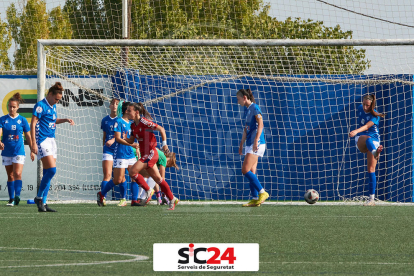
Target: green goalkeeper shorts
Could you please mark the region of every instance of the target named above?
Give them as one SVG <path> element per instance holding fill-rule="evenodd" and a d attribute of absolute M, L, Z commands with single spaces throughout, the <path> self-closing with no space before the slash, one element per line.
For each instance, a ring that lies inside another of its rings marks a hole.
<path fill-rule="evenodd" d="M 161 166 L 162 166 L 166 167 L 167 163 L 167 159 L 163 151 L 159 150 L 160 149 L 157 149 L 159 157 L 158 160 L 158 162 L 156 163 L 158 167 Z"/>

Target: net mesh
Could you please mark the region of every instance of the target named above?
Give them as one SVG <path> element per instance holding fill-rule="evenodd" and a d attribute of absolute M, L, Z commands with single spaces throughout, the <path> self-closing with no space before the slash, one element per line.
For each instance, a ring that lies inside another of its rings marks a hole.
<path fill-rule="evenodd" d="M 100 129 L 100 120 L 109 113 L 109 99 L 115 96 L 128 101 L 144 103 L 156 122 L 166 129 L 170 149 L 176 153 L 180 170 L 167 169 L 166 178 L 177 197 L 186 200 L 247 200 L 250 196 L 248 183 L 241 174 L 242 157 L 237 153 L 243 130 L 243 108 L 237 105 L 235 94 L 240 88 L 250 88 L 263 113 L 266 144 L 265 156 L 258 161 L 257 176 L 273 199 L 287 202 L 301 200 L 305 191 L 312 188 L 318 191 L 322 200 L 358 201 L 368 194 L 368 180 L 365 155 L 356 150 L 355 141 L 347 136 L 350 131 L 357 128 L 357 109 L 366 93 L 376 94 L 378 111 L 388 115 L 380 123 L 381 144 L 386 148 L 377 167 L 377 200 L 400 202 L 412 201 L 412 119 L 412 76 L 408 73 L 413 65 L 403 56 L 413 50 L 413 46 L 387 47 L 364 47 L 375 52 L 376 60 L 388 60 L 390 52 L 400 57 L 394 61 L 395 67 L 386 62 L 374 67 L 378 74 L 364 74 L 372 61 L 364 56 L 365 49 L 345 46 L 331 47 L 324 46 L 268 47 L 177 47 L 173 46 L 137 47 L 72 46 L 68 47 L 46 47 L 47 72 L 46 87 L 60 80 L 66 90 L 58 114 L 58 118 L 69 117 L 75 120 L 77 126 L 59 125 L 57 135 L 59 152 L 57 176 L 52 184 L 60 188 L 58 192 L 52 192 L 51 199 L 92 198 L 99 189 L 101 178 L 102 133 Z"/>

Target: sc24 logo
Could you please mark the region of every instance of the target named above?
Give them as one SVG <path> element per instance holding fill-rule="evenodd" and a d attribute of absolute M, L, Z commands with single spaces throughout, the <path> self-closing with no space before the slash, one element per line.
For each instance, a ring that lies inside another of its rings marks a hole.
<path fill-rule="evenodd" d="M 190 256 L 194 256 L 194 263 L 199 264 L 221 264 L 222 261 L 228 261 L 229 264 L 233 264 L 236 259 L 234 252 L 234 248 L 232 247 L 227 248 L 221 255 L 220 249 L 216 247 L 203 248 L 203 247 L 198 248 L 194 248 L 194 244 L 189 244 L 189 248 L 181 248 L 178 252 L 179 256 L 185 258 L 177 261 L 181 264 L 186 264 L 190 263 Z M 200 252 L 214 252 L 213 256 L 206 260 L 199 259 L 196 255 Z"/>

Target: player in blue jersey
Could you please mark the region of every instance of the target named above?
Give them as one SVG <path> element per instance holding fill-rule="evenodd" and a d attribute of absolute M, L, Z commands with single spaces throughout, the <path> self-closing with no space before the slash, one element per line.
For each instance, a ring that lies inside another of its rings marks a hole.
<path fill-rule="evenodd" d="M 127 206 L 126 197 L 126 188 L 125 169 L 130 169 L 137 161 L 135 153 L 131 146 L 124 145 L 119 143 L 118 140 L 122 138 L 125 139 L 125 138 L 129 139 L 131 136 L 131 121 L 129 121 L 126 111 L 130 103 L 126 102 L 122 102 L 122 118 L 118 118 L 114 126 L 115 149 L 114 152 L 114 167 L 113 171 L 114 175 L 113 180 L 108 182 L 98 195 L 98 205 L 102 206 L 99 202 L 103 202 L 104 198 L 109 191 L 116 185 L 123 185 L 123 189 L 121 189 L 121 200 L 118 206 Z M 138 184 L 134 182 L 131 183 L 131 188 L 133 196 L 138 193 Z M 134 143 L 134 147 L 138 149 L 138 144 Z M 132 200 L 131 204 L 133 207 L 136 203 Z"/>
<path fill-rule="evenodd" d="M 103 156 L 102 161 L 103 175 L 104 173 L 103 180 L 101 183 L 101 192 L 107 183 L 111 181 L 114 156 L 115 146 L 116 146 L 115 142 L 114 133 L 114 126 L 118 119 L 117 114 L 118 105 L 120 101 L 119 99 L 112 99 L 109 106 L 110 110 L 110 114 L 102 119 L 101 124 L 101 128 L 103 131 Z M 106 206 L 106 201 L 104 196 L 101 201 L 101 195 L 102 194 L 98 193 L 98 199 L 97 201 L 99 206 Z"/>
<path fill-rule="evenodd" d="M 20 201 L 20 194 L 22 187 L 22 172 L 25 160 L 25 156 L 23 132 L 31 150 L 32 145 L 30 133 L 30 128 L 26 118 L 18 114 L 19 105 L 23 100 L 20 95 L 20 93 L 15 93 L 8 103 L 8 108 L 9 114 L 1 117 L 0 120 L 0 136 L 3 135 L 2 140 L 0 143 L 0 150 L 2 150 L 2 162 L 5 167 L 8 179 L 7 184 L 9 196 L 9 201 L 6 206 L 11 206 L 18 205 Z M 34 155 L 31 151 L 31 160 L 34 161 Z"/>
<path fill-rule="evenodd" d="M 40 101 L 34 106 L 31 124 L 32 148 L 32 153 L 37 154 L 37 158 L 41 160 L 43 167 L 43 175 L 37 195 L 34 200 L 37 205 L 39 212 L 56 212 L 48 206 L 46 202 L 51 180 L 56 173 L 57 148 L 55 140 L 55 136 L 56 124 L 67 123 L 74 126 L 74 121 L 71 119 L 57 119 L 56 105 L 62 97 L 62 94 L 64 90 L 60 82 L 56 82 L 53 86 L 49 88 L 47 95 L 44 99 Z"/>
<path fill-rule="evenodd" d="M 360 152 L 367 153 L 367 162 L 369 182 L 369 199 L 363 204 L 366 206 L 375 206 L 375 198 L 376 180 L 375 169 L 379 156 L 383 149 L 383 147 L 380 143 L 379 126 L 378 128 L 380 117 L 384 119 L 385 114 L 379 114 L 375 108 L 376 102 L 375 95 L 364 95 L 362 104 L 358 108 L 358 122 L 359 128 L 350 132 L 348 137 L 355 137 L 356 145 Z"/>
<path fill-rule="evenodd" d="M 242 173 L 249 181 L 252 198 L 249 202 L 243 205 L 243 207 L 253 207 L 260 206 L 269 196 L 260 183 L 255 173 L 257 168 L 258 158 L 263 156 L 266 148 L 264 136 L 264 127 L 262 113 L 259 107 L 256 103 L 253 95 L 251 89 L 240 89 L 237 93 L 238 104 L 246 107 L 244 115 L 245 123 L 243 135 L 239 148 L 239 154 L 243 155 L 243 146 L 246 141 L 245 158 L 242 167 Z"/>

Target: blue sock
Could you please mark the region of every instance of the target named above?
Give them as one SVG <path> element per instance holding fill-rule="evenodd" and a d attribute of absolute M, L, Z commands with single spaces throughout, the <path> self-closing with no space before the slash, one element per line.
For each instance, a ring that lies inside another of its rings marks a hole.
<path fill-rule="evenodd" d="M 47 185 L 43 194 L 42 200 L 44 205 L 45 203 L 46 205 L 48 193 L 50 188 L 51 182 L 50 180 Z"/>
<path fill-rule="evenodd" d="M 14 181 L 15 195 L 20 197 L 22 186 L 22 180 L 16 180 Z"/>
<path fill-rule="evenodd" d="M 102 194 L 105 198 L 107 194 L 115 185 L 113 181 L 114 180 L 110 180 L 103 188 L 101 191 Z"/>
<path fill-rule="evenodd" d="M 375 150 L 376 150 L 375 146 L 372 139 L 370 138 L 369 137 L 366 141 L 366 145 L 369 151 L 371 152 Z"/>
<path fill-rule="evenodd" d="M 125 198 L 126 200 L 127 190 L 127 182 L 125 181 L 122 183 L 121 183 L 119 187 L 120 187 L 120 190 L 121 198 Z"/>
<path fill-rule="evenodd" d="M 102 181 L 101 184 L 101 192 L 103 190 L 105 186 L 108 182 L 109 181 Z"/>
<path fill-rule="evenodd" d="M 255 187 L 252 183 L 249 183 L 252 197 L 254 199 L 258 198 L 258 192 Z"/>
<path fill-rule="evenodd" d="M 251 185 L 253 185 L 257 192 L 258 192 L 263 189 L 263 188 L 258 179 L 256 175 L 250 171 L 243 175 L 250 181 Z"/>
<path fill-rule="evenodd" d="M 138 195 L 139 187 L 137 183 L 135 182 L 131 182 L 131 186 L 132 200 L 136 200 L 135 201 L 138 199 Z"/>
<path fill-rule="evenodd" d="M 368 173 L 369 179 L 369 193 L 370 195 L 375 194 L 376 186 L 376 177 L 375 172 L 371 172 L 373 173 Z"/>
<path fill-rule="evenodd" d="M 47 195 L 47 193 L 50 186 L 50 182 L 53 177 L 56 173 L 56 167 L 52 167 L 54 168 L 44 169 L 43 170 L 43 176 L 40 185 L 37 195 L 38 199 L 39 198 L 43 197 L 47 187 L 46 197 Z"/>
<path fill-rule="evenodd" d="M 9 182 L 8 180 L 7 184 L 9 197 L 10 199 L 14 199 L 15 188 L 14 187 L 15 182 L 13 181 Z"/>

